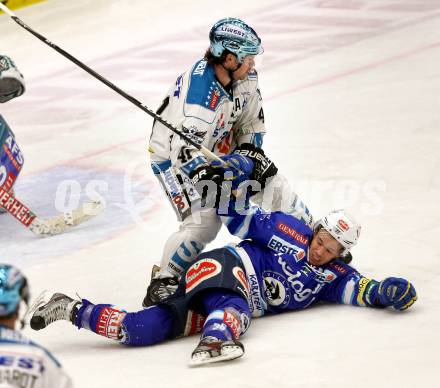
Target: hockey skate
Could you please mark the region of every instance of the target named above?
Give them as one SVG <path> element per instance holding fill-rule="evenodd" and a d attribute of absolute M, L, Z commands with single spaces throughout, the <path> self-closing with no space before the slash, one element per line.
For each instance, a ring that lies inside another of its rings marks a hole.
<path fill-rule="evenodd" d="M 30 325 L 33 330 L 40 330 L 45 328 L 50 324 L 56 321 L 61 320 L 69 321 L 73 323 L 75 319 L 78 310 L 77 305 L 81 303 L 81 302 L 61 293 L 55 293 L 46 303 L 44 300 L 44 296 L 40 296 L 31 308 L 31 312 L 32 316 L 30 320 Z"/>
<path fill-rule="evenodd" d="M 211 336 L 203 337 L 200 342 L 192 354 L 190 364 L 192 366 L 198 366 L 217 362 L 230 360 L 241 357 L 244 353 L 244 347 L 242 343 L 237 340 L 223 341 Z"/>
<path fill-rule="evenodd" d="M 176 292 L 178 285 L 178 279 L 174 277 L 170 277 L 160 278 L 159 275 L 160 267 L 153 265 L 152 272 L 150 284 L 147 289 L 147 293 L 141 305 L 146 308 L 155 305 L 164 301 Z"/>

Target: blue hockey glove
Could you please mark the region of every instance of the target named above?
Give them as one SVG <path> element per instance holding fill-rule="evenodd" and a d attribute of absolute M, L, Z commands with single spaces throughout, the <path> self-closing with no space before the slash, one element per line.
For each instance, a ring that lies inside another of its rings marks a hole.
<path fill-rule="evenodd" d="M 222 156 L 221 158 L 229 167 L 223 166 L 219 161 L 215 161 L 211 162 L 211 166 L 217 169 L 221 169 L 221 174 L 224 178 L 224 180 L 232 181 L 232 188 L 233 190 L 237 189 L 240 184 L 245 181 L 250 179 L 254 166 L 254 164 L 251 159 L 245 156 L 237 154 L 230 155 Z"/>
<path fill-rule="evenodd" d="M 416 291 L 414 287 L 410 282 L 406 280 L 401 278 L 389 277 L 380 282 L 378 289 L 377 298 L 380 305 L 385 306 L 391 306 L 397 310 L 405 310 L 411 306 L 417 299 L 417 295 Z"/>

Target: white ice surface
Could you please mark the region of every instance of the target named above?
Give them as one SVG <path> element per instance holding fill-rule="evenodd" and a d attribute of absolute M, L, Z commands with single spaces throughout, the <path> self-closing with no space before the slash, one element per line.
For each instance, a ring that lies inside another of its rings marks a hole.
<path fill-rule="evenodd" d="M 253 0 L 212 2 L 199 0 L 126 1 L 106 0 L 51 0 L 16 12 L 30 26 L 154 109 L 171 83 L 202 54 L 207 46 L 207 32 L 214 21 L 225 16 L 239 16 L 253 25 L 262 37 L 265 51 L 260 77 L 268 131 L 264 147 L 318 217 L 334 207 L 348 207 L 363 225 L 361 241 L 354 251 L 355 265 L 363 274 L 379 279 L 393 275 L 412 279 L 420 299 L 408 313 L 341 306 L 318 306 L 305 311 L 256 320 L 244 338 L 246 356 L 237 361 L 201 369 L 190 369 L 187 365 L 197 337 L 174 341 L 149 348 L 129 349 L 61 322 L 39 333 L 26 329 L 26 335 L 52 349 L 73 377 L 77 387 L 324 387 L 438 387 L 440 310 L 439 227 L 440 171 L 440 0 Z M 0 52 L 13 57 L 28 80 L 26 95 L 0 107 L 24 152 L 27 163 L 16 186 L 17 196 L 43 217 L 87 197 L 86 189 L 98 192 L 107 202 L 105 214 L 69 233 L 40 241 L 8 215 L 0 216 L 0 259 L 20 266 L 29 278 L 34 295 L 46 288 L 83 296 L 97 302 L 109 302 L 130 310 L 139 309 L 151 265 L 159 260 L 164 240 L 178 226 L 148 166 L 146 148 L 152 119 L 29 34 L 8 18 L 0 14 Z M 212 248 L 232 240 L 224 230 Z"/>

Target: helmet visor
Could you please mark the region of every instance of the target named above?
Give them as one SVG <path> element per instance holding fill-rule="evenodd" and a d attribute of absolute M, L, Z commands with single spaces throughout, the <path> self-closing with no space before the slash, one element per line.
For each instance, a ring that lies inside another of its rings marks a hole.
<path fill-rule="evenodd" d="M 259 69 L 262 67 L 264 55 L 248 55 L 243 58 L 242 62 L 240 62 L 241 64 L 249 66 L 252 69 Z"/>

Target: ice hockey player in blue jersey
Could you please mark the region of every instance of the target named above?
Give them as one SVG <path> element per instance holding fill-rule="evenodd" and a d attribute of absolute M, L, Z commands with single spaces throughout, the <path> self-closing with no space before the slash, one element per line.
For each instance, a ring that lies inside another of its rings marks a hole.
<path fill-rule="evenodd" d="M 202 330 L 201 341 L 192 354 L 191 365 L 198 365 L 237 358 L 244 354 L 244 348 L 239 338 L 247 329 L 252 319 L 261 316 L 306 308 L 319 302 L 330 302 L 369 307 L 392 307 L 397 310 L 406 310 L 417 300 L 416 291 L 409 281 L 401 278 L 389 277 L 379 281 L 365 277 L 347 263 L 350 250 L 357 244 L 361 228 L 352 217 L 342 210 L 332 211 L 311 227 L 304 221 L 282 212 L 265 213 L 261 208 L 255 206 L 241 210 L 228 206 L 222 220 L 231 233 L 244 240 L 239 243 L 199 254 L 196 261 L 186 270 L 176 293 L 162 303 L 138 312 L 126 312 L 105 304 L 93 304 L 87 299 L 75 300 L 61 293 L 54 294 L 48 301 L 37 306 L 31 320 L 31 327 L 39 330 L 58 320 L 68 320 L 79 328 L 84 328 L 130 346 L 142 346 L 155 344 L 165 340 L 191 334 Z M 236 155 L 228 158 L 242 158 Z"/>
<path fill-rule="evenodd" d="M 0 113 L 0 188 L 8 192 L 13 192 L 13 186 L 23 166 L 24 161 L 22 153 L 15 138 L 14 134 Z M 23 94 L 25 90 L 25 86 L 23 77 L 11 59 L 5 55 L 0 55 L 0 103 L 4 103 Z M 5 212 L 0 206 L 0 213 Z"/>
<path fill-rule="evenodd" d="M 27 305 L 29 297 L 29 292 L 27 280 L 19 270 L 12 265 L 0 264 L 0 387 L 42 388 L 72 388 L 71 379 L 62 369 L 60 364 L 49 351 L 22 335 L 16 328 L 19 319 L 21 303 Z M 20 321 L 21 327 L 24 321 Z"/>

